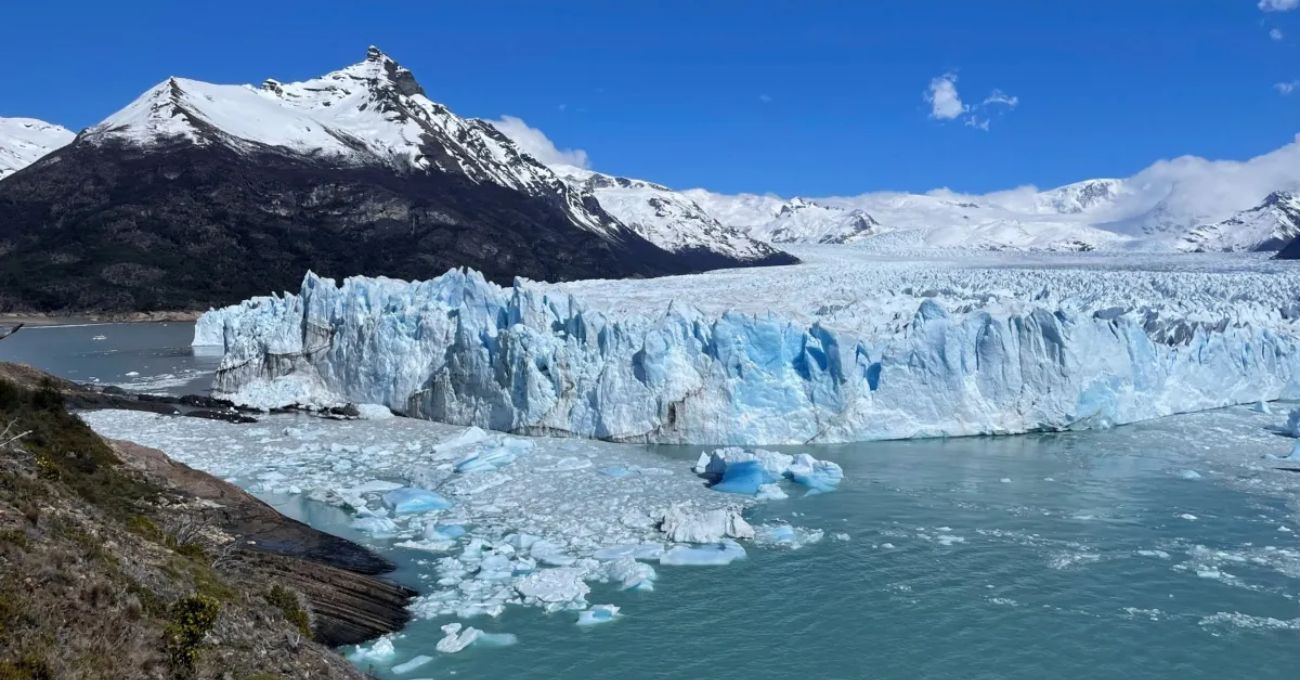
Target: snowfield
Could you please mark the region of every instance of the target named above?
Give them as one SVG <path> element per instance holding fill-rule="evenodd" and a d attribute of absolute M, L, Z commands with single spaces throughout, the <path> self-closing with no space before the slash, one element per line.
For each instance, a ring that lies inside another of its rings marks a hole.
<path fill-rule="evenodd" d="M 511 289 L 489 284 L 473 272 L 454 271 L 420 284 L 358 277 L 339 283 L 308 275 L 298 295 L 260 298 L 204 315 L 196 327 L 196 345 L 220 345 L 226 353 L 215 382 L 217 391 L 245 403 L 266 407 L 295 403 L 381 403 L 405 415 L 512 432 L 671 443 L 789 444 L 1095 428 L 1228 405 L 1300 397 L 1300 273 L 1286 263 L 1239 255 L 991 255 L 906 260 L 837 245 L 796 251 L 808 264 L 657 279 L 546 284 L 520 281 Z"/>

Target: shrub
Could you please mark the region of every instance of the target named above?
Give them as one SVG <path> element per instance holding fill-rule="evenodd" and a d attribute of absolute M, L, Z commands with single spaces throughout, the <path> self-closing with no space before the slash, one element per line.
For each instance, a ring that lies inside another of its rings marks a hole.
<path fill-rule="evenodd" d="M 205 595 L 197 594 L 177 601 L 171 608 L 170 619 L 165 628 L 166 646 L 169 659 L 176 670 L 184 672 L 192 670 L 199 653 L 203 641 L 216 622 L 220 612 L 220 604 L 216 599 Z"/>

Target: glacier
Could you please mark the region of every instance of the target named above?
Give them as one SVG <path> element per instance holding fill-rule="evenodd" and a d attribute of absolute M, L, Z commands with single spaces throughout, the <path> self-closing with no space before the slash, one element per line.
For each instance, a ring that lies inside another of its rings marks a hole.
<path fill-rule="evenodd" d="M 1181 256 L 1092 259 L 1081 257 L 953 263 L 870 260 L 843 262 L 841 246 L 832 258 L 800 251 L 808 266 L 774 268 L 762 273 L 735 270 L 646 281 L 587 281 L 556 285 L 519 280 L 511 287 L 495 286 L 473 271 L 455 270 L 422 283 L 353 276 L 340 283 L 308 273 L 298 293 L 257 298 L 203 315 L 195 327 L 195 345 L 219 345 L 225 353 L 213 386 L 218 393 L 253 406 L 372 402 L 409 416 L 516 433 L 585 437 L 630 442 L 767 445 L 1013 433 L 1106 427 L 1177 413 L 1300 396 L 1300 274 L 1263 259 Z"/>

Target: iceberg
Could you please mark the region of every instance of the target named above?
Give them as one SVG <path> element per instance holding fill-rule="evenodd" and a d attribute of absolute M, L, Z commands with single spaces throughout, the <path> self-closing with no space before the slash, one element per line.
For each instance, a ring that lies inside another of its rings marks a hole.
<path fill-rule="evenodd" d="M 594 605 L 588 609 L 580 612 L 577 621 L 577 625 L 582 626 L 589 626 L 612 622 L 619 616 L 619 607 L 612 605 Z"/>
<path fill-rule="evenodd" d="M 697 473 L 713 482 L 710 488 L 716 491 L 754 496 L 763 499 L 780 499 L 788 496 L 775 483 L 782 479 L 788 479 L 805 487 L 810 494 L 833 491 L 843 479 L 843 470 L 837 463 L 819 460 L 808 454 L 791 455 L 759 449 L 748 451 L 738 447 L 727 447 L 708 453 L 702 453 L 694 468 Z"/>
<path fill-rule="evenodd" d="M 732 507 L 701 510 L 681 504 L 675 504 L 666 511 L 660 521 L 659 528 L 671 541 L 681 543 L 714 543 L 726 538 L 751 538 L 755 535 L 753 529 L 741 515 L 740 509 Z"/>
<path fill-rule="evenodd" d="M 744 548 L 734 541 L 727 539 L 715 544 L 695 546 L 679 545 L 673 547 L 664 553 L 660 558 L 660 565 L 681 566 L 722 566 L 727 565 L 736 560 L 745 558 L 746 554 Z"/>
<path fill-rule="evenodd" d="M 705 276 L 553 285 L 517 280 L 511 288 L 496 287 L 475 271 L 455 270 L 422 283 L 354 276 L 340 283 L 308 273 L 298 293 L 258 298 L 205 314 L 196 326 L 195 343 L 219 343 L 225 353 L 213 384 L 218 394 L 253 405 L 372 403 L 415 417 L 516 433 L 564 435 L 628 442 L 760 445 L 1010 433 L 1104 427 L 1182 412 L 1300 397 L 1300 332 L 1289 281 L 1251 271 L 1218 278 L 1205 273 L 1104 270 L 926 268 L 913 262 L 909 267 L 875 274 L 872 267 L 747 273 L 755 286 L 802 286 L 815 296 L 857 295 L 832 304 L 815 298 L 776 312 L 750 313 L 710 307 L 709 294 L 742 309 L 748 301 L 719 293 L 727 279 Z M 792 305 L 775 295 L 763 297 L 768 308 Z M 797 275 L 803 283 L 762 278 Z M 647 309 L 646 294 L 664 305 Z M 836 289 L 820 280 L 836 276 Z"/>
<path fill-rule="evenodd" d="M 390 491 L 383 496 L 383 503 L 396 514 L 408 514 L 442 510 L 450 507 L 450 502 L 438 494 L 424 489 L 409 487 L 404 487 Z"/>

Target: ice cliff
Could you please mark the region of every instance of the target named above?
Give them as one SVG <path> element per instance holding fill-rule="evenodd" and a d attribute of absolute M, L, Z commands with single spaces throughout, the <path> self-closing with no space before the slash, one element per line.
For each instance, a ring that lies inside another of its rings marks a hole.
<path fill-rule="evenodd" d="M 569 435 L 619 441 L 752 445 L 832 442 L 1093 428 L 1239 403 L 1300 397 L 1300 330 L 1293 282 L 1252 274 L 1203 280 L 1158 273 L 1142 286 L 1130 272 L 1067 273 L 1118 292 L 1075 299 L 1028 291 L 1052 284 L 1050 271 L 1008 290 L 1015 278 L 1000 280 L 984 294 L 905 290 L 877 313 L 895 320 L 858 324 L 845 331 L 794 315 L 704 311 L 678 300 L 619 313 L 588 308 L 563 288 L 521 281 L 509 289 L 490 284 L 475 272 L 457 270 L 423 283 L 356 277 L 342 283 L 308 274 L 298 294 L 258 298 L 204 315 L 196 327 L 195 345 L 221 345 L 226 352 L 215 382 L 217 392 L 261 406 L 338 401 L 383 404 L 404 415 L 520 433 Z M 1166 302 L 1136 300 L 1148 284 L 1166 295 Z M 1206 303 L 1178 303 L 1180 285 Z M 638 283 L 645 290 L 670 287 L 657 281 Z"/>

